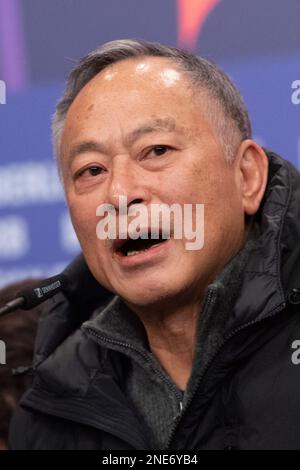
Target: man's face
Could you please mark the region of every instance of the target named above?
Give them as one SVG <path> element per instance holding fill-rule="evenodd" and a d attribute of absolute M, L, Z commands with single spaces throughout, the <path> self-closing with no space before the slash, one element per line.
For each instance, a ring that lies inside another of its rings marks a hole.
<path fill-rule="evenodd" d="M 73 224 L 89 267 L 99 283 L 116 293 L 133 306 L 144 306 L 156 304 L 163 300 L 175 301 L 186 294 L 200 297 L 205 286 L 236 252 L 242 240 L 244 231 L 244 213 L 236 177 L 237 168 L 225 162 L 223 147 L 209 118 L 202 111 L 201 100 L 207 99 L 194 93 L 185 74 L 179 71 L 170 60 L 163 58 L 141 58 L 125 60 L 107 68 L 100 73 L 83 88 L 69 109 L 63 134 L 61 150 L 61 163 L 67 199 Z M 100 217 L 96 215 L 96 208 L 103 203 L 113 204 L 118 209 L 119 196 L 127 196 L 128 205 L 143 203 L 149 210 L 152 204 L 204 204 L 204 247 L 199 250 L 186 250 L 186 239 L 171 238 L 144 252 L 127 256 L 114 249 L 110 242 L 97 238 L 96 229 Z"/>

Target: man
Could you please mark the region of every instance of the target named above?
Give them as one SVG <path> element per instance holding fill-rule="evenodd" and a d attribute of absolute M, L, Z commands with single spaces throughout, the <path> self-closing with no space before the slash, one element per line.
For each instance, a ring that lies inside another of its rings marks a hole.
<path fill-rule="evenodd" d="M 90 312 L 86 293 L 86 320 L 75 328 L 72 319 L 73 306 L 60 295 L 50 304 L 38 341 L 42 348 L 36 359 L 34 385 L 24 398 L 11 430 L 11 449 L 151 449 L 298 448 L 300 431 L 299 373 L 294 356 L 300 336 L 300 246 L 300 175 L 292 165 L 273 153 L 264 151 L 251 137 L 251 126 L 243 100 L 229 78 L 213 64 L 184 51 L 146 42 L 125 40 L 107 43 L 84 58 L 72 72 L 64 95 L 57 107 L 53 122 L 54 145 L 71 217 L 87 263 L 94 277 L 111 295 L 105 302 L 99 298 L 99 308 Z M 204 246 L 195 250 L 186 249 L 187 237 L 175 238 L 173 225 L 166 240 L 159 226 L 159 241 L 132 240 L 127 225 L 125 238 L 104 239 L 96 235 L 101 205 L 106 204 L 115 211 L 118 226 L 122 221 L 121 202 L 125 197 L 128 211 L 143 206 L 151 211 L 155 204 L 190 206 L 204 205 Z"/>

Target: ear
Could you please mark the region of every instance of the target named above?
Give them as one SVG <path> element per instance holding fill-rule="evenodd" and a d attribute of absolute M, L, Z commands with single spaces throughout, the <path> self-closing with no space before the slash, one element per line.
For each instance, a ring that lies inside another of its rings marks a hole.
<path fill-rule="evenodd" d="M 239 186 L 243 205 L 245 213 L 249 215 L 255 214 L 259 208 L 262 199 L 266 188 L 268 177 L 268 159 L 264 151 L 256 142 L 251 139 L 247 139 L 241 143 L 236 156 L 236 168 Z"/>

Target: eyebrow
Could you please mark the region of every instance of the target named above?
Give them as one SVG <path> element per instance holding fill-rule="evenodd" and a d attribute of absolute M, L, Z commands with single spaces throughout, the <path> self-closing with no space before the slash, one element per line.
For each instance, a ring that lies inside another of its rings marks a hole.
<path fill-rule="evenodd" d="M 176 122 L 174 118 L 158 118 L 145 123 L 132 131 L 126 135 L 125 140 L 126 147 L 132 145 L 133 143 L 144 135 L 160 131 L 173 132 L 178 129 Z M 87 152 L 108 153 L 108 147 L 103 143 L 93 140 L 87 140 L 74 144 L 69 151 L 68 160 L 71 163 L 75 157 L 79 154 Z"/>
<path fill-rule="evenodd" d="M 133 143 L 143 135 L 160 131 L 174 132 L 177 128 L 175 118 L 166 118 L 162 119 L 158 118 L 148 122 L 143 125 L 132 131 L 126 136 L 125 141 L 128 146 Z"/>
<path fill-rule="evenodd" d="M 101 143 L 93 140 L 87 140 L 78 143 L 71 147 L 68 157 L 68 162 L 72 162 L 76 156 L 82 153 L 88 152 L 92 152 L 105 153 L 107 150 L 104 144 Z"/>

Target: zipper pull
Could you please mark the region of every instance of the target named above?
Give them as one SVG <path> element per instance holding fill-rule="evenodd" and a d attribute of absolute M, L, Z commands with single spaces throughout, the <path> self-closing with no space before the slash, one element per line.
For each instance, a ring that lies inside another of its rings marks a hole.
<path fill-rule="evenodd" d="M 300 304 L 300 288 L 292 288 L 288 295 L 288 299 L 291 304 L 296 305 Z"/>

